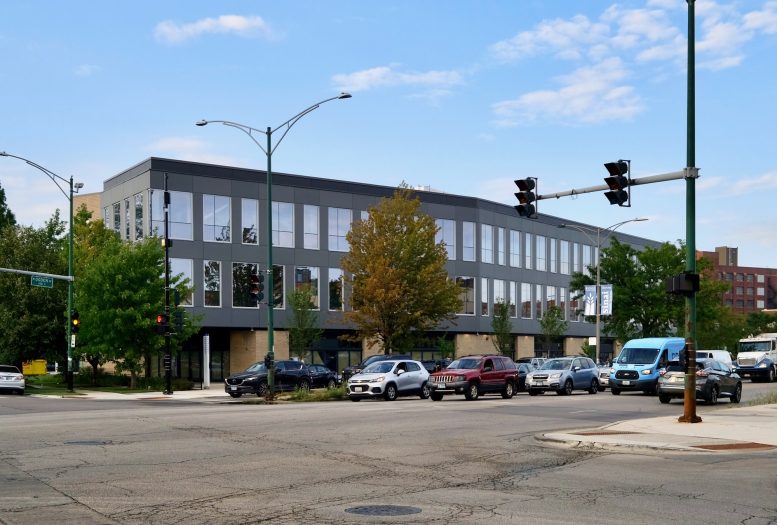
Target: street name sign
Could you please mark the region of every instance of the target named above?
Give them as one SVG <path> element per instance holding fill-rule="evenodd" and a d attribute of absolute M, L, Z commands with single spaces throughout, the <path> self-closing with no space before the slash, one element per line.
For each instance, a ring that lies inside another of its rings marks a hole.
<path fill-rule="evenodd" d="M 34 286 L 48 288 L 53 288 L 53 278 L 45 276 L 37 275 L 31 275 L 31 285 Z"/>

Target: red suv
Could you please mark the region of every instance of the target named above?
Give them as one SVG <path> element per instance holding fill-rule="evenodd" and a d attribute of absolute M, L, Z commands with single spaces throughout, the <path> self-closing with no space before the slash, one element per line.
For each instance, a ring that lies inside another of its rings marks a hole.
<path fill-rule="evenodd" d="M 430 396 L 432 400 L 437 401 L 441 400 L 445 394 L 464 394 L 467 400 L 476 400 L 481 394 L 490 393 L 500 393 L 504 399 L 512 398 L 516 391 L 517 371 L 513 362 L 509 357 L 494 355 L 477 355 L 462 357 L 455 360 L 446 368 L 431 375 L 429 381 L 431 389 Z"/>

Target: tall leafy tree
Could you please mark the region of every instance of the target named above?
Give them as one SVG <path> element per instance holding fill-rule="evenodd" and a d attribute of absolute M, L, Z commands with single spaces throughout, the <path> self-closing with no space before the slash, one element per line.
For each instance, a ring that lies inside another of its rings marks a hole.
<path fill-rule="evenodd" d="M 8 226 L 12 226 L 16 225 L 16 221 L 15 217 L 13 213 L 7 205 L 6 200 L 6 196 L 5 191 L 0 185 L 0 230 L 4 229 Z"/>
<path fill-rule="evenodd" d="M 291 355 L 302 358 L 315 342 L 319 340 L 323 333 L 319 326 L 318 313 L 314 310 L 313 297 L 314 293 L 311 286 L 301 286 L 286 294 L 291 312 L 291 316 L 289 324 L 289 345 Z"/>
<path fill-rule="evenodd" d="M 509 304 L 507 300 L 503 300 L 494 304 L 494 314 L 491 320 L 492 338 L 492 343 L 499 354 L 509 356 L 513 356 L 513 350 L 514 338 L 511 333 L 512 327 Z"/>
<path fill-rule="evenodd" d="M 564 317 L 564 313 L 559 306 L 553 305 L 548 307 L 542 318 L 539 321 L 543 336 L 544 350 L 548 356 L 551 342 L 564 334 L 568 325 Z"/>
<path fill-rule="evenodd" d="M 368 220 L 354 222 L 346 237 L 351 249 L 342 259 L 342 267 L 349 274 L 347 280 L 352 286 L 352 310 L 345 312 L 346 318 L 355 323 L 361 336 L 368 342 L 380 344 L 385 354 L 392 353 L 416 334 L 431 330 L 444 321 L 452 320 L 460 309 L 460 287 L 448 277 L 445 267 L 447 255 L 444 243 L 435 243 L 437 227 L 432 217 L 420 211 L 420 202 L 407 187 L 400 187 L 391 198 L 384 198 L 375 206 L 370 208 Z"/>

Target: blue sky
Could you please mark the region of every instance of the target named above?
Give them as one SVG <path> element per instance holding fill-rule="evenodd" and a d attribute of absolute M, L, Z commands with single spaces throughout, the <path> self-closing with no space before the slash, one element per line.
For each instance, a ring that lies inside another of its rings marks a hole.
<path fill-rule="evenodd" d="M 634 178 L 682 170 L 686 165 L 686 101 L 687 5 L 685 0 L 625 0 L 617 3 L 594 0 L 372 1 L 199 1 L 185 0 L 118 2 L 27 0 L 4 2 L 0 28 L 1 150 L 33 160 L 60 175 L 85 183 L 84 192 L 100 192 L 104 180 L 150 156 L 156 156 L 265 169 L 265 156 L 244 134 L 223 126 L 194 127 L 198 119 L 237 121 L 258 128 L 275 127 L 308 106 L 345 90 L 354 98 L 329 102 L 298 122 L 273 155 L 274 171 L 395 186 L 403 182 L 514 205 L 514 179 L 537 176 L 541 195 L 603 184 L 604 162 L 630 158 Z M 773 154 L 777 123 L 777 38 L 777 0 L 710 1 L 696 1 L 696 163 L 701 175 L 696 184 L 696 246 L 706 251 L 722 245 L 738 247 L 740 265 L 777 268 L 776 226 L 777 160 Z M 600 192 L 539 202 L 540 212 L 604 227 L 639 216 L 650 220 L 623 226 L 625 232 L 669 242 L 685 238 L 685 182 L 673 181 L 633 187 L 631 208 L 611 206 Z M 0 182 L 19 223 L 40 225 L 58 208 L 67 210 L 67 201 L 43 174 L 14 159 L 0 158 Z"/>

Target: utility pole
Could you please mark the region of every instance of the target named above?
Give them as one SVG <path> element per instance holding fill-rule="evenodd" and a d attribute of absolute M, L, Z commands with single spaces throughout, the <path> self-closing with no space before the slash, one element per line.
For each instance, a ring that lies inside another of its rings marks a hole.
<path fill-rule="evenodd" d="M 164 317 L 165 321 L 164 325 L 165 349 L 164 361 L 165 379 L 165 386 L 164 395 L 173 395 L 171 369 L 172 365 L 171 342 L 170 315 L 170 275 L 169 252 L 170 245 L 169 234 L 169 218 L 170 196 L 168 189 L 168 175 L 165 171 L 164 178 L 164 250 L 165 282 Z"/>

